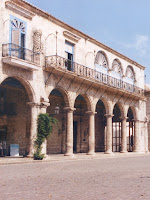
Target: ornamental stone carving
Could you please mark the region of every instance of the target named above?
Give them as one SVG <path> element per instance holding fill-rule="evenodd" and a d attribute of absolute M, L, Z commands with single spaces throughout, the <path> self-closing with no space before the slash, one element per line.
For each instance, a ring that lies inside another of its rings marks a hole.
<path fill-rule="evenodd" d="M 36 30 L 33 35 L 33 51 L 40 53 L 42 52 L 43 47 L 41 42 L 42 32 L 41 30 Z"/>

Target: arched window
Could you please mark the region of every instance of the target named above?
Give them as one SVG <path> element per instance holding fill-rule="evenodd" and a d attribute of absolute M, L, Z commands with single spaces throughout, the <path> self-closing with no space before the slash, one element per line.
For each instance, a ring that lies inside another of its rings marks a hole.
<path fill-rule="evenodd" d="M 134 72 L 131 66 L 128 66 L 126 70 L 126 74 L 125 81 L 131 84 L 134 84 L 135 79 Z"/>
<path fill-rule="evenodd" d="M 108 67 L 108 63 L 105 55 L 103 52 L 98 52 L 95 59 L 95 63 L 96 71 L 103 72 L 101 73 L 107 74 Z"/>
<path fill-rule="evenodd" d="M 134 74 L 133 69 L 129 66 L 128 65 L 126 72 L 126 77 L 130 79 L 134 80 Z"/>
<path fill-rule="evenodd" d="M 116 78 L 119 78 L 119 80 L 122 76 L 122 69 L 121 64 L 119 60 L 115 59 L 112 64 L 112 76 Z"/>

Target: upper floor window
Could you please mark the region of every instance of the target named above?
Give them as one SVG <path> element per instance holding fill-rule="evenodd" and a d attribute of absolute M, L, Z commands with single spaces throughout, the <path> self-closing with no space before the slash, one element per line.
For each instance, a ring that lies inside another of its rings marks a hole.
<path fill-rule="evenodd" d="M 66 59 L 67 59 L 65 63 L 66 68 L 71 71 L 73 71 L 73 67 L 74 53 L 74 45 L 66 41 L 65 44 L 65 51 Z"/>
<path fill-rule="evenodd" d="M 98 52 L 95 59 L 95 63 L 96 71 L 99 71 L 106 74 L 108 69 L 108 64 L 105 54 L 102 52 Z"/>
<path fill-rule="evenodd" d="M 115 59 L 112 64 L 112 76 L 116 78 L 121 78 L 122 76 L 122 69 L 121 64 L 119 60 Z"/>
<path fill-rule="evenodd" d="M 11 21 L 10 25 L 11 29 L 10 30 L 10 43 L 12 43 L 19 46 L 24 47 L 25 47 L 25 43 L 26 27 L 26 23 L 23 21 L 13 16 L 10 16 L 10 23 Z"/>

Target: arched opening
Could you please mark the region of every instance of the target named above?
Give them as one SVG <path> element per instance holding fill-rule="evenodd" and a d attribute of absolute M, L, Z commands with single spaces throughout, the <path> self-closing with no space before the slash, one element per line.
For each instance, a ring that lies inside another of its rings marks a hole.
<path fill-rule="evenodd" d="M 5 79 L 0 86 L 0 148 L 1 150 L 0 155 L 3 156 L 7 155 L 8 156 L 17 156 L 22 155 L 24 156 L 28 154 L 29 148 L 28 143 L 29 145 L 30 131 L 30 120 L 31 122 L 30 108 L 27 104 L 30 100 L 29 101 L 29 96 L 23 84 L 18 80 L 14 78 L 10 77 L 6 79 Z"/>
<path fill-rule="evenodd" d="M 125 82 L 129 84 L 126 84 L 126 89 L 131 92 L 134 90 L 135 77 L 135 73 L 132 67 L 133 66 L 127 66 L 126 73 L 126 75 L 124 79 Z"/>
<path fill-rule="evenodd" d="M 105 151 L 106 141 L 106 136 L 105 132 L 106 124 L 106 118 L 105 116 L 106 112 L 104 104 L 100 99 L 97 103 L 96 108 L 96 112 L 97 114 L 95 116 L 95 152 L 103 152 Z"/>
<path fill-rule="evenodd" d="M 50 94 L 49 97 L 50 106 L 47 109 L 47 113 L 49 113 L 49 115 L 55 117 L 58 121 L 58 125 L 56 125 L 52 132 L 50 136 L 47 140 L 47 154 L 56 154 L 65 153 L 66 149 L 66 114 L 64 110 L 65 104 L 64 96 L 62 92 L 63 91 L 61 91 L 57 89 L 53 89 Z"/>
<path fill-rule="evenodd" d="M 112 71 L 111 75 L 115 78 L 118 79 L 122 79 L 122 68 L 121 63 L 118 59 L 114 59 L 116 60 L 113 60 L 112 67 Z"/>
<path fill-rule="evenodd" d="M 88 143 L 89 139 L 88 138 L 89 128 L 88 121 L 89 117 L 87 113 L 86 113 L 88 109 L 87 108 L 87 104 L 83 96 L 79 95 L 78 95 L 75 101 L 75 105 L 74 106 L 76 110 L 74 111 L 73 122 L 73 152 L 75 153 L 79 153 L 79 152 L 83 153 L 88 152 Z"/>
<path fill-rule="evenodd" d="M 95 63 L 96 71 L 103 72 L 101 73 L 107 74 L 108 68 L 108 63 L 107 58 L 104 52 L 99 51 L 99 53 L 98 51 L 95 59 Z"/>
<path fill-rule="evenodd" d="M 113 122 L 112 125 L 112 151 L 115 152 L 120 152 L 121 150 L 121 112 L 119 107 L 116 103 L 113 110 L 113 116 L 114 114 L 112 121 Z"/>
<path fill-rule="evenodd" d="M 128 152 L 132 152 L 133 151 L 134 143 L 134 118 L 133 113 L 131 108 L 129 107 L 127 115 L 128 119 L 127 117 L 127 150 Z"/>

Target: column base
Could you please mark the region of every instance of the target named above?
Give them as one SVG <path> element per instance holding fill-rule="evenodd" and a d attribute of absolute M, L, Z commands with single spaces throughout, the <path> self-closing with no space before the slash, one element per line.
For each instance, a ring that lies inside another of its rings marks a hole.
<path fill-rule="evenodd" d="M 66 153 L 63 155 L 66 156 L 74 157 L 74 154 L 72 153 L 68 153 L 70 152 Z"/>
<path fill-rule="evenodd" d="M 29 158 L 33 158 L 34 157 L 33 154 L 30 154 L 25 157 Z"/>
<path fill-rule="evenodd" d="M 48 159 L 48 155 L 46 154 L 44 154 L 44 156 L 43 160 L 47 160 Z"/>
<path fill-rule="evenodd" d="M 124 150 L 125 151 L 120 151 L 120 153 L 128 153 L 128 151 Z"/>
<path fill-rule="evenodd" d="M 113 154 L 113 152 L 111 151 L 106 151 L 103 153 L 108 154 Z"/>
<path fill-rule="evenodd" d="M 142 152 L 138 150 L 135 150 L 132 152 L 137 153 L 142 153 Z"/>
<path fill-rule="evenodd" d="M 91 151 L 90 150 L 87 154 L 86 152 L 86 155 L 90 155 L 95 156 L 96 155 L 95 152 Z"/>

